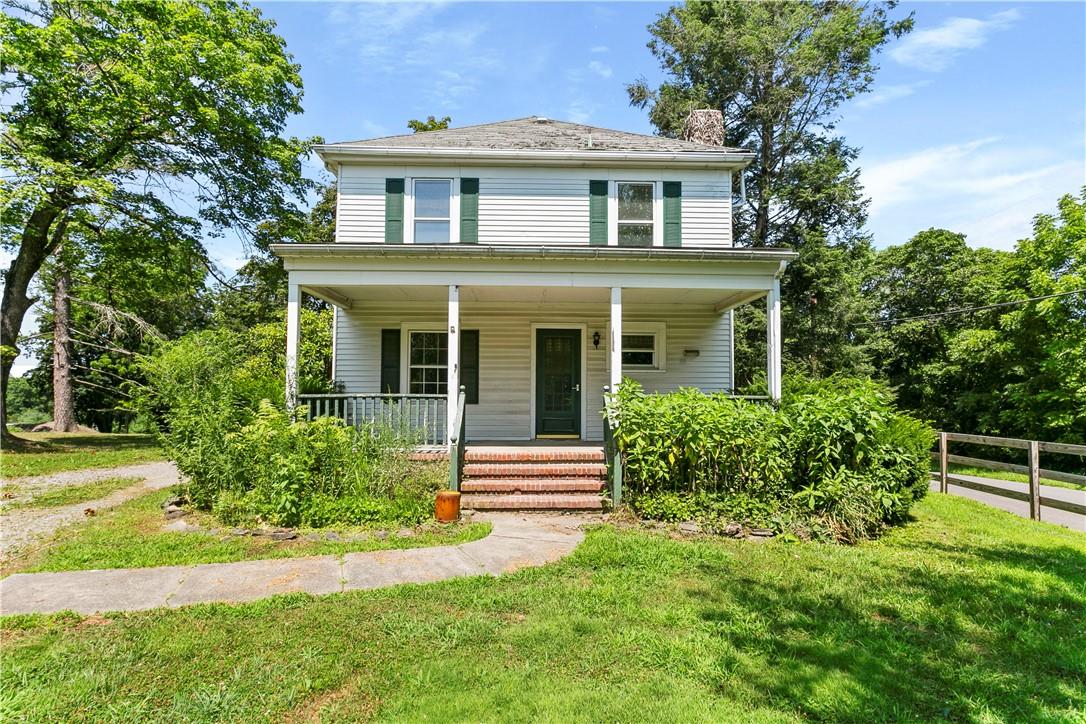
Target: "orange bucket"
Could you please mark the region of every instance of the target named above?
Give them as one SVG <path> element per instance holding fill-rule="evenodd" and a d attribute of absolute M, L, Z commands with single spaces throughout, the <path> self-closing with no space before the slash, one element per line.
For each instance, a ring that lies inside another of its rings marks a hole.
<path fill-rule="evenodd" d="M 453 522 L 459 519 L 460 515 L 460 499 L 461 495 L 459 492 L 444 490 L 438 492 L 436 497 L 435 516 L 438 522 L 447 523 Z"/>

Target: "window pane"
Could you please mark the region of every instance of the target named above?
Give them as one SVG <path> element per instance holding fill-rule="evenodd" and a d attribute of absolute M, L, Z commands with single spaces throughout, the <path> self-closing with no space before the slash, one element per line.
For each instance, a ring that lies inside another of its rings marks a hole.
<path fill-rule="evenodd" d="M 654 366 L 654 353 L 647 351 L 629 351 L 623 350 L 622 357 L 622 362 L 624 366 Z"/>
<path fill-rule="evenodd" d="M 655 339 L 653 335 L 623 335 L 622 340 L 623 350 L 646 350 L 650 351 L 654 350 L 655 344 Z"/>
<path fill-rule="evenodd" d="M 426 218 L 449 219 L 450 213 L 451 180 L 417 180 L 414 186 L 415 193 L 414 210 L 415 218 Z"/>
<path fill-rule="evenodd" d="M 652 246 L 653 234 L 653 228 L 652 224 L 632 224 L 620 223 L 618 226 L 618 244 L 621 246 L 643 246 L 647 247 Z"/>
<path fill-rule="evenodd" d="M 653 185 L 644 183 L 619 183 L 617 188 L 618 204 L 618 220 L 644 220 L 651 221 L 653 217 Z"/>
<path fill-rule="evenodd" d="M 415 230 L 414 243 L 431 244 L 449 243 L 450 239 L 450 225 L 448 221 L 415 221 Z"/>

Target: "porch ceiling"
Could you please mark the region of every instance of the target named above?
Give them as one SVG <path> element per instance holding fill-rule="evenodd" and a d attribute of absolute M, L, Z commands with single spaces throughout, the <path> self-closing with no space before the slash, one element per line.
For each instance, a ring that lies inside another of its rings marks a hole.
<path fill-rule="evenodd" d="M 608 304 L 610 297 L 609 288 L 560 287 L 469 286 L 462 285 L 460 289 L 460 303 L 502 303 L 551 304 L 557 303 Z M 342 285 L 326 287 L 305 287 L 307 291 L 340 306 L 360 304 L 413 302 L 431 302 L 445 304 L 448 299 L 448 286 L 427 285 L 373 286 Z M 765 291 L 746 290 L 623 288 L 623 303 L 637 305 L 685 305 L 712 306 L 721 311 L 765 296 Z"/>

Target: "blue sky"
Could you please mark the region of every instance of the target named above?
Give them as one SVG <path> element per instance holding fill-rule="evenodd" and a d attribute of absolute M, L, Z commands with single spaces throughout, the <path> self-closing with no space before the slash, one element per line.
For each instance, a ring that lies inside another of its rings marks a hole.
<path fill-rule="evenodd" d="M 969 243 L 1008 249 L 1027 234 L 1034 214 L 1054 211 L 1056 198 L 1086 185 L 1086 3 L 901 3 L 896 13 L 915 12 L 915 32 L 885 48 L 873 92 L 843 107 L 838 130 L 860 151 L 861 176 L 871 198 L 869 229 L 878 247 L 900 244 L 920 230 L 936 225 L 968 234 Z M 289 133 L 341 141 L 407 132 L 407 119 L 448 114 L 457 126 L 536 115 L 651 134 L 645 112 L 628 105 L 624 85 L 642 75 L 655 85 L 662 76 L 647 47 L 647 25 L 669 5 L 660 3 L 363 3 L 271 2 L 258 5 L 275 23 L 303 72 L 305 113 L 291 120 Z M 237 268 L 245 257 L 239 236 L 212 241 L 211 254 L 222 267 Z M 17 373 L 33 365 L 27 358 L 18 359 Z M 310 172 L 322 172 L 314 159 Z M 29 314 L 23 330 L 35 324 Z"/>
<path fill-rule="evenodd" d="M 879 247 L 903 242 L 920 229 L 940 225 L 968 234 L 970 244 L 1007 248 L 1029 232 L 1032 215 L 1053 209 L 1057 198 L 1086 184 L 1086 5 L 1079 3 L 901 3 L 897 13 L 915 12 L 916 30 L 885 48 L 873 92 L 842 108 L 839 130 L 862 151 L 859 165 L 872 202 L 869 227 Z M 623 86 L 641 75 L 656 83 L 662 75 L 646 46 L 648 24 L 669 5 L 660 3 L 271 3 L 259 5 L 277 24 L 304 73 L 306 113 L 292 122 L 290 132 L 338 141 L 407 132 L 406 120 L 431 114 L 452 116 L 454 126 L 537 115 L 651 134 L 645 112 L 629 106 Z M 239 256 L 224 245 L 220 261 L 232 266 Z"/>

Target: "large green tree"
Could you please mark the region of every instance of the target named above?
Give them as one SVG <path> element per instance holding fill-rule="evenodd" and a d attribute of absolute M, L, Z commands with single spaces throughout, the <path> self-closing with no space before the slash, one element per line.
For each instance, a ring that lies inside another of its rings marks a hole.
<path fill-rule="evenodd" d="M 290 197 L 303 195 L 310 185 L 300 171 L 306 141 L 282 136 L 288 116 L 301 111 L 301 77 L 272 23 L 246 4 L 234 2 L 76 2 L 56 0 L 27 3 L 9 0 L 0 21 L 0 42 L 4 49 L 0 93 L 4 94 L 2 148 L 9 177 L 0 194 L 4 209 L 2 242 L 15 253 L 4 279 L 3 309 L 0 313 L 0 398 L 5 392 L 23 318 L 34 300 L 28 295 L 34 278 L 63 242 L 71 223 L 118 216 L 146 230 L 166 228 L 198 245 L 203 238 L 245 228 L 289 205 Z M 0 429 L 6 434 L 3 403 L 0 399 Z"/>
<path fill-rule="evenodd" d="M 673 6 L 650 26 L 649 48 L 660 64 L 666 79 L 654 89 L 643 78 L 626 87 L 632 104 L 648 109 L 650 120 L 662 136 L 679 136 L 688 113 L 695 108 L 718 108 L 724 116 L 726 145 L 751 149 L 756 157 L 744 173 L 748 198 L 734 210 L 737 241 L 754 246 L 790 246 L 802 255 L 784 281 L 785 362 L 817 373 L 842 369 L 863 371 L 862 340 L 846 331 L 866 312 L 846 290 L 857 287 L 860 278 L 850 273 L 869 256 L 868 242 L 860 232 L 866 218 L 866 203 L 855 162 L 857 152 L 834 132 L 841 103 L 870 89 L 876 71 L 875 56 L 889 40 L 911 30 L 912 18 L 891 19 L 893 5 L 852 2 L 751 2 L 722 0 Z M 740 368 L 754 368 L 763 354 L 756 321 L 740 316 L 740 329 L 748 332 Z"/>

